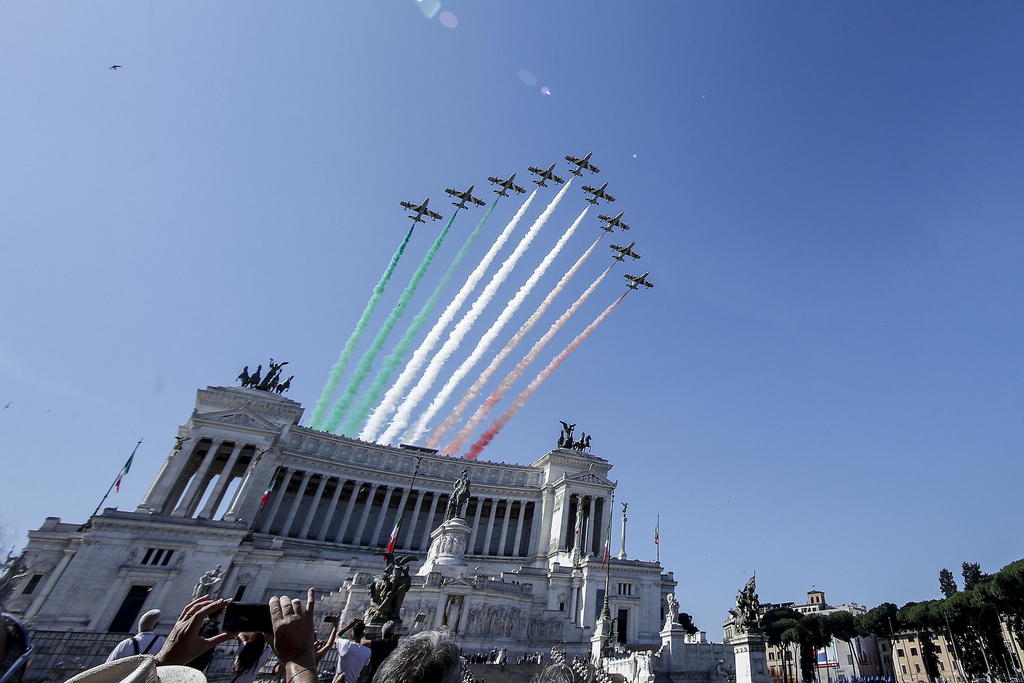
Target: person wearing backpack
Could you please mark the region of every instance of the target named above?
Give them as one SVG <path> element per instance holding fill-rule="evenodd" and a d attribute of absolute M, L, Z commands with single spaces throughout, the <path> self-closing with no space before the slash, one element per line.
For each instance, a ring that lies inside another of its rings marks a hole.
<path fill-rule="evenodd" d="M 143 614 L 138 623 L 138 633 L 133 636 L 122 641 L 115 647 L 106 660 L 108 662 L 135 655 L 148 654 L 154 655 L 158 653 L 166 640 L 164 636 L 157 635 L 154 631 L 160 621 L 161 611 L 154 609 Z"/>

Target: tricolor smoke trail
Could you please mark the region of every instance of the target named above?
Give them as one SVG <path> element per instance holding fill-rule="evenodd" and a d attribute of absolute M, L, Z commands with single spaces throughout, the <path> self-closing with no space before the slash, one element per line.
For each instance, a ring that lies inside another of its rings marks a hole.
<path fill-rule="evenodd" d="M 437 448 L 441 439 L 458 421 L 467 408 L 479 395 L 482 389 L 504 361 L 539 321 L 546 311 L 605 236 L 603 232 L 564 274 L 537 308 L 493 359 L 470 387 L 448 417 L 434 430 L 426 443 L 426 447 Z M 454 450 L 445 450 L 446 453 L 454 452 L 461 447 L 465 437 L 460 442 L 461 433 L 448 447 Z"/>
<path fill-rule="evenodd" d="M 442 452 L 452 454 L 458 452 L 469 438 L 474 430 L 503 398 L 529 365 L 533 363 L 547 344 L 584 303 L 612 269 L 615 263 L 607 267 L 549 328 L 545 334 L 535 342 L 529 351 L 516 365 L 478 408 L 453 440 Z"/>
<path fill-rule="evenodd" d="M 389 443 L 401 433 L 408 424 L 412 412 L 424 397 L 436 380 L 445 362 L 458 347 L 482 312 L 493 298 L 497 290 L 504 282 L 566 193 L 572 183 L 572 178 L 562 186 L 562 188 L 536 220 L 510 255 L 496 272 L 460 321 L 456 324 L 441 348 L 430 361 L 423 375 L 399 407 L 389 427 L 380 437 L 380 442 Z"/>
<path fill-rule="evenodd" d="M 520 394 L 509 407 L 484 433 L 471 447 L 465 458 L 470 459 L 476 459 L 480 454 L 540 386 L 581 343 L 609 316 L 628 294 L 628 290 L 621 295 L 609 306 L 557 355 L 531 382 Z"/>
<path fill-rule="evenodd" d="M 343 425 L 341 431 L 346 434 L 354 434 L 364 423 L 372 407 L 380 398 L 387 383 L 403 361 L 405 356 L 420 330 L 432 313 L 441 294 L 448 284 L 459 266 L 471 248 L 494 209 L 499 200 L 495 199 L 465 241 L 427 300 L 423 305 L 402 337 L 385 359 L 373 382 Z"/>
<path fill-rule="evenodd" d="M 394 412 L 399 400 L 406 389 L 419 373 L 431 352 L 440 340 L 442 334 L 481 279 L 497 254 L 515 229 L 537 194 L 535 189 L 498 236 L 485 255 L 467 278 L 464 284 L 429 331 L 394 384 L 389 389 L 370 417 L 366 425 L 360 433 L 359 438 L 365 441 L 375 441 L 383 428 L 387 417 Z"/>
<path fill-rule="evenodd" d="M 445 404 L 455 389 L 487 351 L 509 321 L 528 296 L 588 213 L 589 206 L 581 212 L 515 294 L 509 300 L 497 318 L 483 335 L 467 358 L 461 363 L 431 402 L 405 440 L 412 443 L 417 443 L 426 431 L 430 421 Z"/>
<path fill-rule="evenodd" d="M 448 234 L 460 209 L 456 208 L 442 230 L 427 251 L 420 264 L 414 272 L 398 300 L 359 361 L 341 397 L 336 401 L 324 426 L 325 431 L 334 431 L 356 397 L 363 381 L 372 369 L 374 361 L 382 349 L 389 335 L 413 296 Z"/>
<path fill-rule="evenodd" d="M 349 359 L 359 342 L 371 317 L 380 301 L 386 287 L 412 236 L 415 224 L 409 229 L 401 243 L 393 255 L 386 269 L 372 291 L 371 295 L 355 327 L 345 344 L 338 358 L 330 369 L 327 381 L 318 399 L 315 404 L 313 414 L 309 423 L 311 427 L 319 429 L 332 397 L 346 368 Z"/>

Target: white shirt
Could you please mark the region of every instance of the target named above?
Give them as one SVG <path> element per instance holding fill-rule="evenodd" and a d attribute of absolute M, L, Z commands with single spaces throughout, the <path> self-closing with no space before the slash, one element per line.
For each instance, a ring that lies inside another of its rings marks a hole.
<path fill-rule="evenodd" d="M 369 648 L 348 639 L 339 639 L 336 643 L 339 655 L 336 673 L 344 673 L 346 683 L 357 683 L 361 672 L 370 659 L 371 653 Z"/>
<path fill-rule="evenodd" d="M 145 632 L 141 632 L 120 642 L 109 655 L 106 661 L 108 662 L 138 654 L 143 654 L 156 655 L 160 650 L 166 639 L 162 636 L 158 635 L 152 632 L 149 631 Z M 133 640 L 138 648 L 137 652 L 133 646 Z"/>

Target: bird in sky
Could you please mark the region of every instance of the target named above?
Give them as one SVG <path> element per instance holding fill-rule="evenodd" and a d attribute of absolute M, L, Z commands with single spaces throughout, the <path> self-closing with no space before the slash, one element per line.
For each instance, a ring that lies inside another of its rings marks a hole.
<path fill-rule="evenodd" d="M 118 64 L 115 64 L 109 67 L 108 66 L 108 70 L 118 70 L 122 68 L 123 68 L 123 66 Z"/>
<path fill-rule="evenodd" d="M 4 405 L 3 410 L 4 410 L 8 409 L 12 404 L 12 402 L 8 402 Z"/>

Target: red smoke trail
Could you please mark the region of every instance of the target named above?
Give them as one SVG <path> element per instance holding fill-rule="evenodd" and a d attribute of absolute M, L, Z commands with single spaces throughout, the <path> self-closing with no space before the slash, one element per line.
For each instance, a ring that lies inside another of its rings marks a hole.
<path fill-rule="evenodd" d="M 536 324 L 583 264 L 600 243 L 606 233 L 602 232 L 569 269 L 556 284 L 541 303 L 513 336 L 494 358 L 466 392 L 452 412 L 438 427 L 434 429 L 426 443 L 427 448 L 437 448 L 443 437 L 459 420 L 467 408 L 478 396 L 485 385 L 498 368 Z M 460 449 L 467 436 L 453 448 Z"/>
<path fill-rule="evenodd" d="M 590 285 L 551 325 L 542 337 L 536 341 L 525 356 L 521 359 L 477 409 L 451 442 L 441 452 L 453 454 L 459 451 L 469 439 L 476 428 L 505 396 L 529 365 L 534 362 L 546 345 L 583 304 L 608 274 L 614 266 L 613 261 Z"/>
<path fill-rule="evenodd" d="M 628 289 L 609 306 L 556 356 L 533 380 L 513 402 L 510 406 L 487 430 L 471 447 L 465 457 L 467 459 L 476 459 L 486 447 L 540 386 L 559 366 L 615 309 L 628 294 Z"/>

